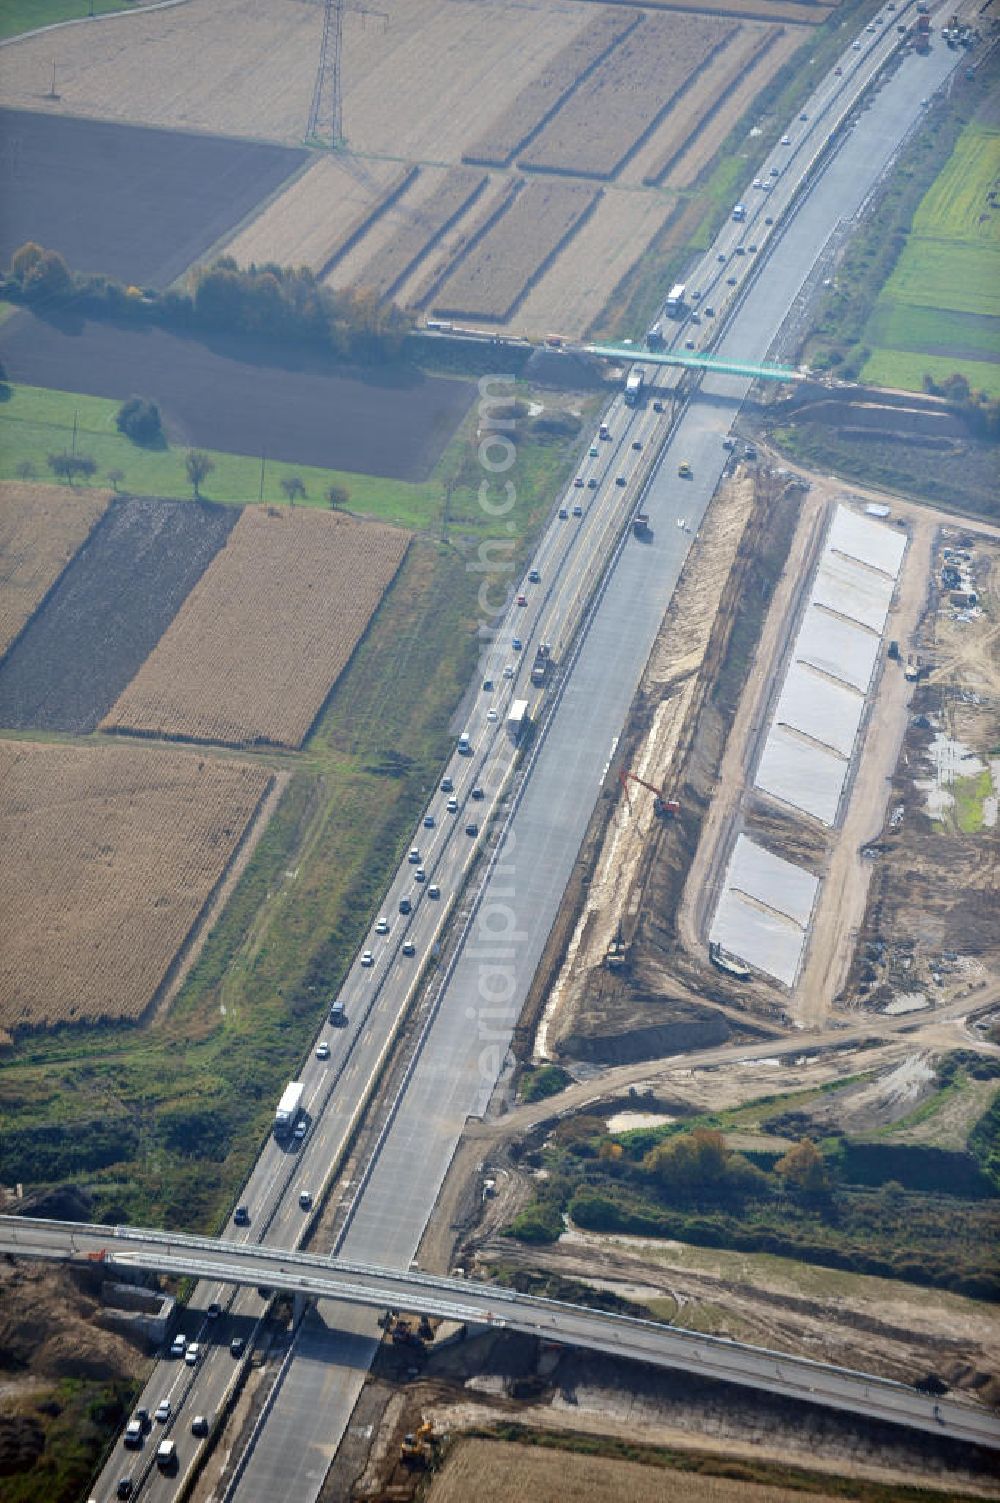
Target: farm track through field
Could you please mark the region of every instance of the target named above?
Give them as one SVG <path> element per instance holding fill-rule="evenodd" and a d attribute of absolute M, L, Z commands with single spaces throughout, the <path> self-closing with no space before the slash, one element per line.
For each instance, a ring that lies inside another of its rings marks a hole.
<path fill-rule="evenodd" d="M 820 26 L 837 7 L 841 0 L 804 0 L 804 4 L 792 0 L 642 0 L 646 10 L 668 13 L 677 11 L 768 22 L 791 22 L 809 26 Z M 587 3 L 614 4 L 631 4 L 634 0 L 587 0 Z"/>
<path fill-rule="evenodd" d="M 81 493 L 66 487 L 9 481 L 0 484 L 0 660 L 8 652 L 29 620 L 39 609 L 74 555 L 103 515 L 110 500 L 110 493 L 95 490 Z"/>
<path fill-rule="evenodd" d="M 83 734 L 92 732 L 140 666 L 227 537 L 239 514 L 234 508 L 122 497 L 114 499 L 0 667 L 0 726 L 11 729 L 45 729 Z"/>
<path fill-rule="evenodd" d="M 400 529 L 309 509 L 247 507 L 222 550 L 196 586 L 157 647 L 102 722 L 102 729 L 149 736 L 238 745 L 300 746 L 353 653 L 406 552 L 410 535 Z"/>
<path fill-rule="evenodd" d="M 415 165 L 400 170 L 379 199 L 368 209 L 361 212 L 356 221 L 348 225 L 332 247 L 316 273 L 320 279 L 326 278 L 334 268 L 366 234 L 377 220 L 392 206 L 397 202 L 418 177 L 420 169 Z"/>

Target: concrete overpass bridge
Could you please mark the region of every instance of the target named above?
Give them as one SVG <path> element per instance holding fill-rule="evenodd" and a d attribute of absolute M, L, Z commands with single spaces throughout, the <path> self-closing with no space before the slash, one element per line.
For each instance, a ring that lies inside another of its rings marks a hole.
<path fill-rule="evenodd" d="M 849 1412 L 867 1419 L 898 1424 L 957 1441 L 1000 1450 L 1000 1418 L 966 1401 L 949 1398 L 935 1400 L 901 1383 L 647 1321 L 539 1298 L 483 1283 L 386 1268 L 259 1245 L 124 1226 L 110 1227 L 6 1216 L 0 1218 L 0 1251 L 16 1257 L 52 1260 L 71 1265 L 136 1270 L 268 1288 L 298 1296 L 427 1315 L 475 1326 L 513 1331 L 552 1342 L 687 1372 Z"/>

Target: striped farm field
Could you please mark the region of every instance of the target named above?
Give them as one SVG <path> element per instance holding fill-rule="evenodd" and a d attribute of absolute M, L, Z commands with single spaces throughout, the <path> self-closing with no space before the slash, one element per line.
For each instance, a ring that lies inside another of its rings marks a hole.
<path fill-rule="evenodd" d="M 214 559 L 155 648 L 101 724 L 105 730 L 240 746 L 260 743 L 299 747 L 356 647 L 405 554 L 410 534 L 399 529 L 317 509 L 246 507 L 223 548 Z"/>
<path fill-rule="evenodd" d="M 996 204 L 1000 191 L 1000 131 L 987 130 L 974 123 L 964 130 L 946 165 L 922 200 L 913 222 L 913 233 L 918 236 L 972 242 L 1000 247 L 1000 208 Z"/>
<path fill-rule="evenodd" d="M 732 21 L 700 16 L 663 15 L 646 17 L 571 96 L 517 160 L 526 169 L 611 179 L 684 89 L 693 85 L 699 69 L 736 35 L 737 27 Z"/>
<path fill-rule="evenodd" d="M 529 181 L 507 209 L 463 260 L 434 297 L 435 312 L 502 323 L 509 318 L 535 281 L 593 208 L 602 190 L 584 184 L 535 180 Z"/>
<path fill-rule="evenodd" d="M 4 943 L 0 955 L 0 1028 L 10 1035 L 18 1029 L 106 1019 L 139 1019 L 148 1009 L 221 879 L 274 779 L 265 767 L 173 750 L 131 745 L 61 745 L 0 741 L 0 841 L 5 851 Z"/>
<path fill-rule="evenodd" d="M 467 162 L 501 166 L 509 165 L 518 151 L 535 135 L 592 68 L 604 60 L 611 51 L 641 21 L 639 12 L 630 10 L 614 11 L 604 10 L 530 81 L 478 139 L 462 155 Z"/>
<path fill-rule="evenodd" d="M 25 482 L 7 481 L 0 483 L 0 657 L 4 654 L 33 614 L 62 571 L 106 511 L 111 493 L 94 490 L 79 492 L 70 488 Z"/>

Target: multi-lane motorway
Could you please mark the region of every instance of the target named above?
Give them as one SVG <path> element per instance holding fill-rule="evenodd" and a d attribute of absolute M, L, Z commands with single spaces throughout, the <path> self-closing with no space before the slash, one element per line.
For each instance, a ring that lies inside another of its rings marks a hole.
<path fill-rule="evenodd" d="M 520 586 L 526 605 L 512 604 L 480 669 L 493 688 L 477 690 L 466 723 L 473 755 L 454 757 L 445 772 L 454 788 L 437 792 L 414 839 L 420 860 L 403 863 L 381 907 L 387 933 L 373 929 L 343 989 L 347 1026 L 322 1029 L 330 1059 L 311 1058 L 299 1074 L 306 1086 L 310 1129 L 297 1149 L 268 1142 L 239 1201 L 250 1209 L 250 1227 L 232 1234 L 244 1242 L 296 1247 L 311 1221 L 298 1202 L 303 1191 L 316 1197 L 337 1167 L 377 1083 L 398 1028 L 437 944 L 493 814 L 503 821 L 498 853 L 477 870 L 461 938 L 445 968 L 431 978 L 435 1007 L 373 1164 L 366 1168 L 337 1248 L 358 1261 L 406 1267 L 413 1257 L 465 1119 L 483 1109 L 497 1078 L 519 1005 L 531 980 L 643 665 L 727 456 L 721 445 L 747 389 L 747 381 L 711 375 L 700 388 L 709 399 L 685 410 L 643 495 L 653 534 L 641 545 L 620 532 L 639 498 L 652 445 L 668 423 L 651 405 L 630 410 L 618 397 L 606 417 L 612 436 L 583 462 L 583 488 L 571 487 L 532 561 L 540 579 Z M 827 148 L 830 131 L 892 49 L 902 5 L 846 53 L 787 132 L 789 140 L 762 169 L 776 186 L 746 191 L 747 222 L 729 223 L 687 283 L 716 314 L 675 330 L 676 339 L 704 343 L 732 309 L 719 351 L 761 360 L 817 257 L 841 219 L 855 214 L 929 97 L 956 65 L 957 57 L 938 45 L 927 57 L 909 56 L 810 187 L 813 160 Z M 233 1493 L 242 1498 L 314 1498 L 356 1400 L 377 1334 L 371 1317 L 325 1301 L 305 1325 Z M 159 1363 L 142 1401 L 150 1408 L 170 1395 L 183 1475 L 199 1447 L 189 1432 L 191 1414 L 219 1412 L 237 1367 L 227 1345 L 233 1331 L 251 1332 L 265 1304 L 253 1288 L 233 1295 L 211 1281 L 200 1283 L 187 1315 L 187 1338 L 211 1338 L 200 1368 Z M 505 803 L 516 753 L 505 730 L 506 706 L 519 694 L 536 703 L 544 692 L 551 703 L 543 737 L 527 754 L 531 771 Z M 535 647 L 550 641 L 560 665 L 552 690 L 535 691 L 528 680 Z M 112 1498 L 123 1467 L 117 1454 L 102 1474 L 97 1498 Z M 151 1476 L 142 1496 L 168 1498 L 179 1483 Z M 223 1318 L 209 1322 L 202 1312 L 216 1299 L 224 1305 Z M 589 610 L 583 629 L 570 646 L 570 627 Z M 677 479 L 682 457 L 694 470 L 690 481 Z M 778 235 L 764 262 L 764 229 Z M 594 583 L 603 577 L 596 610 L 589 604 Z"/>
<path fill-rule="evenodd" d="M 279 1249 L 251 1248 L 212 1239 L 122 1227 L 72 1226 L 49 1221 L 0 1217 L 0 1251 L 43 1258 L 106 1257 L 113 1266 L 267 1284 L 288 1293 L 400 1311 L 418 1312 L 462 1324 L 514 1330 L 534 1337 L 758 1388 L 764 1380 L 773 1392 L 903 1425 L 962 1442 L 1000 1450 L 1000 1419 L 969 1401 L 930 1398 L 898 1382 L 666 1326 L 661 1323 L 603 1313 L 477 1283 L 336 1260 Z"/>

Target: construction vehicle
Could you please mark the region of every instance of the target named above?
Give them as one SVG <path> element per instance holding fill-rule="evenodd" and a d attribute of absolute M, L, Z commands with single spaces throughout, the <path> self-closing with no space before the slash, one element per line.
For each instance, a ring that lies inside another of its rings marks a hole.
<path fill-rule="evenodd" d="M 610 970 L 622 970 L 627 964 L 628 947 L 624 937 L 623 927 L 620 920 L 614 936 L 610 942 L 606 951 L 604 961 L 606 968 Z"/>
<path fill-rule="evenodd" d="M 628 781 L 634 781 L 654 794 L 654 813 L 661 818 L 675 818 L 680 812 L 680 802 L 668 798 L 662 790 L 634 773 L 630 769 L 622 768 L 619 772 L 619 781 L 622 787 L 627 805 L 631 810 L 631 802 L 628 795 Z"/>
<path fill-rule="evenodd" d="M 541 685 L 545 682 L 552 661 L 551 656 L 551 644 L 543 641 L 538 647 L 530 675 L 532 684 Z"/>
<path fill-rule="evenodd" d="M 643 511 L 639 511 L 634 514 L 632 525 L 633 534 L 637 537 L 642 538 L 646 537 L 649 533 L 649 514 Z"/>
<path fill-rule="evenodd" d="M 711 941 L 709 945 L 709 957 L 712 964 L 718 969 L 734 979 L 741 981 L 748 981 L 752 978 L 750 971 L 744 964 L 728 954 L 717 941 Z"/>
<path fill-rule="evenodd" d="M 908 653 L 904 672 L 904 679 L 910 682 L 915 682 L 920 679 L 923 667 L 921 658 L 919 654 Z"/>
<path fill-rule="evenodd" d="M 437 1441 L 433 1425 L 430 1421 L 424 1421 L 416 1431 L 405 1434 L 400 1446 L 400 1460 L 404 1465 L 423 1467 L 429 1466 L 435 1458 Z"/>

